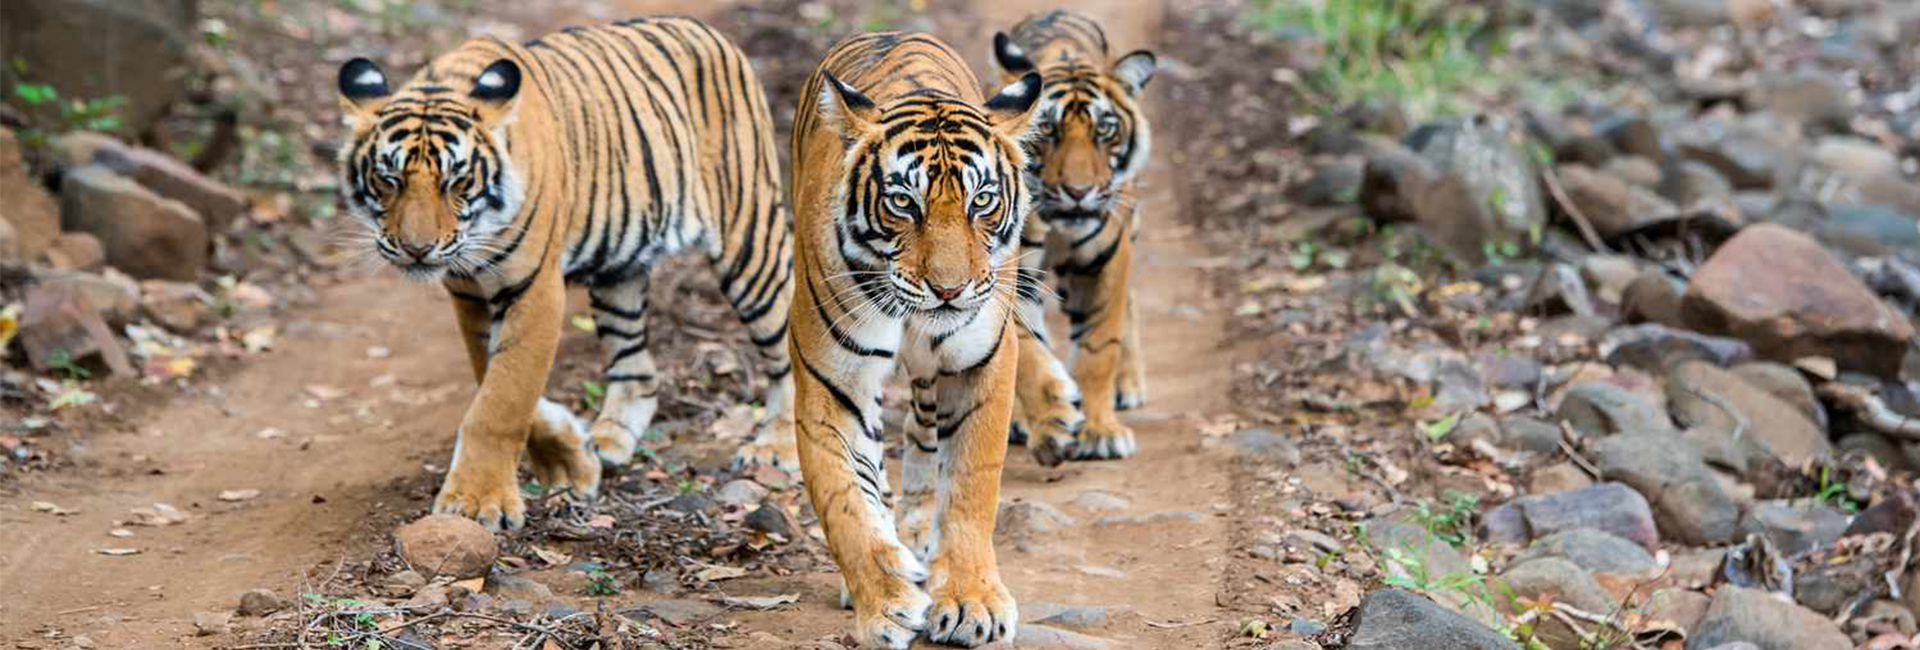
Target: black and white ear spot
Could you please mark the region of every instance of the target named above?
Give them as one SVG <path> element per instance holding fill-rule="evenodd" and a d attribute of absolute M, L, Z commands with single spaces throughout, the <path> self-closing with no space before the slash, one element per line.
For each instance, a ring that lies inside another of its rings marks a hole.
<path fill-rule="evenodd" d="M 386 76 L 376 63 L 366 58 L 355 58 L 343 64 L 339 71 L 338 86 L 339 92 L 344 98 L 355 101 L 388 96 L 390 92 Z"/>
<path fill-rule="evenodd" d="M 840 80 L 832 72 L 823 73 L 824 81 L 822 93 L 820 99 L 822 112 L 831 121 L 841 121 L 847 119 L 862 119 L 876 108 L 872 100 L 858 90 Z M 842 126 L 851 126 L 849 122 Z"/>
<path fill-rule="evenodd" d="M 1137 50 L 1122 57 L 1114 66 L 1114 74 L 1128 85 L 1136 93 L 1143 89 L 1153 76 L 1157 68 L 1157 57 L 1149 50 Z"/>
<path fill-rule="evenodd" d="M 1018 80 L 1004 87 L 985 103 L 985 107 L 991 112 L 997 114 L 1019 114 L 1024 113 L 1035 104 L 1040 95 L 1044 82 L 1041 75 L 1036 72 L 1028 72 Z"/>
<path fill-rule="evenodd" d="M 521 82 L 521 69 L 515 62 L 507 59 L 500 59 L 487 66 L 475 79 L 475 85 L 469 96 L 475 99 L 493 101 L 501 101 L 512 99 L 518 92 Z"/>
<path fill-rule="evenodd" d="M 1020 47 L 1004 32 L 996 32 L 993 42 L 993 46 L 995 59 L 1001 69 L 1011 74 L 1021 74 L 1034 69 L 1034 64 Z"/>

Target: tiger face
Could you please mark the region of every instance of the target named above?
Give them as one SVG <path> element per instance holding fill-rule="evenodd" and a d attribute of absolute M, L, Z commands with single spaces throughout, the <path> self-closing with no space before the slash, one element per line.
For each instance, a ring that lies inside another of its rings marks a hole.
<path fill-rule="evenodd" d="M 506 245 L 525 191 L 505 147 L 505 129 L 512 121 L 521 75 L 519 66 L 506 58 L 493 62 L 458 90 L 429 75 L 397 93 L 390 92 L 385 74 L 371 60 L 354 59 L 341 66 L 339 77 L 342 111 L 351 130 L 351 144 L 342 150 L 342 195 L 348 210 L 368 228 L 372 245 L 379 255 L 414 279 L 436 280 L 446 273 L 468 278 L 507 257 Z"/>
<path fill-rule="evenodd" d="M 829 74 L 821 97 L 823 118 L 847 142 L 844 183 L 834 190 L 838 246 L 868 297 L 895 318 L 911 313 L 956 326 L 1012 285 L 1012 255 L 1018 248 L 1018 236 L 1033 200 L 1023 172 L 1028 162 L 1022 144 L 1032 132 L 1034 111 L 1043 83 L 1039 74 L 1029 74 L 1000 91 L 980 108 L 944 95 L 912 94 L 878 107 L 860 92 Z"/>
<path fill-rule="evenodd" d="M 1057 213 L 1098 213 L 1109 208 L 1121 187 L 1141 171 L 1149 157 L 1150 129 L 1138 105 L 1138 97 L 1157 68 L 1155 54 L 1141 49 L 1121 58 L 1109 68 L 1098 67 L 1080 59 L 1041 62 L 1039 66 L 1003 32 L 995 36 L 995 56 L 1002 70 L 1011 76 L 1041 70 L 1048 86 L 1040 102 L 1037 135 L 1033 142 L 1034 170 L 1043 185 L 1040 209 Z"/>

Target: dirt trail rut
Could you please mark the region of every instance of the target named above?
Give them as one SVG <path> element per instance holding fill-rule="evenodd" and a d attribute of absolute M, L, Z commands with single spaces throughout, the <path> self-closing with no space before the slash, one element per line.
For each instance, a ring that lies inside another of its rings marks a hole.
<path fill-rule="evenodd" d="M 290 593 L 311 570 L 335 563 L 349 551 L 384 539 L 394 522 L 368 516 L 407 498 L 398 491 L 429 464 L 444 464 L 452 430 L 473 391 L 447 302 L 440 292 L 378 273 L 320 290 L 319 308 L 292 315 L 276 351 L 167 404 L 150 406 L 134 431 L 94 433 L 76 453 L 83 466 L 23 485 L 19 495 L 0 500 L 0 641 L 10 646 L 42 636 L 48 629 L 89 636 L 103 648 L 152 643 L 196 646 L 191 620 L 195 612 L 231 610 L 240 592 L 263 586 Z M 1167 156 L 1159 155 L 1145 175 L 1144 222 L 1134 279 L 1149 367 L 1149 404 L 1123 415 L 1139 436 L 1141 452 L 1131 460 L 1041 468 L 1021 449 L 1012 450 L 1002 498 L 1058 506 L 1074 523 L 1023 543 L 1000 544 L 1002 572 L 1031 621 L 1041 602 L 1113 608 L 1109 621 L 1087 632 L 1122 648 L 1216 647 L 1234 623 L 1215 606 L 1229 542 L 1228 457 L 1200 446 L 1197 425 L 1225 409 L 1230 361 L 1220 345 L 1225 306 L 1209 298 L 1201 267 L 1209 257 L 1180 218 Z M 1017 0 L 985 7 L 935 10 L 936 32 L 962 50 L 985 78 L 990 37 L 1032 11 L 1067 6 L 1101 19 L 1117 52 L 1155 46 L 1163 10 L 1161 3 Z M 801 602 L 785 611 L 734 614 L 743 647 L 790 647 L 844 632 L 851 619 L 837 607 L 838 577 L 818 574 L 731 581 L 724 589 L 740 595 L 802 592 Z M 168 527 L 125 527 L 133 537 L 109 536 L 130 511 L 157 502 L 172 503 L 194 519 Z M 78 513 L 61 517 L 31 511 L 31 501 L 48 501 Z M 220 491 L 260 489 L 260 497 L 239 503 L 221 502 Z M 1178 118 L 1149 98 L 1148 115 L 1163 124 Z M 110 557 L 97 550 L 135 547 L 138 555 Z M 391 358 L 370 358 L 369 347 L 389 348 Z"/>

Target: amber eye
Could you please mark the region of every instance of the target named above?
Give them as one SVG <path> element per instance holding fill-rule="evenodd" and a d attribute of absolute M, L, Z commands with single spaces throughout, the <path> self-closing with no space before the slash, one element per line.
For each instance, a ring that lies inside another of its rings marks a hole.
<path fill-rule="evenodd" d="M 989 190 L 979 192 L 975 194 L 971 202 L 971 212 L 977 215 L 987 212 L 996 205 L 998 198 L 998 192 Z"/>
<path fill-rule="evenodd" d="M 1100 123 L 1095 136 L 1102 141 L 1112 140 L 1117 135 L 1119 128 L 1119 124 L 1117 119 L 1108 118 Z"/>
<path fill-rule="evenodd" d="M 915 211 L 917 207 L 915 201 L 909 194 L 896 192 L 888 195 L 886 198 L 887 207 L 892 211 L 902 216 L 911 216 Z"/>

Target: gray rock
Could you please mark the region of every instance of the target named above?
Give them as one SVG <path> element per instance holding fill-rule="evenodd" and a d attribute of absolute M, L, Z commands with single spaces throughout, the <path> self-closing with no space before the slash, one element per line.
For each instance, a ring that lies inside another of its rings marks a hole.
<path fill-rule="evenodd" d="M 1776 397 L 1797 409 L 1818 427 L 1825 429 L 1828 415 L 1809 382 L 1799 370 L 1784 364 L 1773 362 L 1749 362 L 1732 367 L 1733 373 L 1749 384 Z"/>
<path fill-rule="evenodd" d="M 1669 326 L 1684 326 L 1681 307 L 1684 284 L 1660 269 L 1643 269 L 1621 291 L 1619 304 L 1622 320 L 1631 323 L 1649 322 Z"/>
<path fill-rule="evenodd" d="M 1853 609 L 1864 602 L 1864 598 L 1872 594 L 1885 592 L 1887 586 L 1884 566 L 1879 566 L 1881 559 L 1853 556 L 1839 561 L 1817 563 L 1794 575 L 1793 598 L 1803 607 L 1830 617 Z"/>
<path fill-rule="evenodd" d="M 1844 127 L 1854 115 L 1855 109 L 1849 90 L 1838 75 L 1822 71 L 1801 71 L 1785 73 L 1762 73 L 1762 77 L 1749 94 L 1748 101 L 1750 105 L 1795 122 L 1826 127 Z"/>
<path fill-rule="evenodd" d="M 1599 351 L 1609 364 L 1632 366 L 1650 372 L 1662 372 L 1668 364 L 1687 359 L 1704 359 L 1722 367 L 1753 357 L 1753 351 L 1745 342 L 1732 338 L 1711 336 L 1654 323 L 1617 328 L 1608 332 L 1599 343 Z"/>
<path fill-rule="evenodd" d="M 1914 215 L 1901 208 L 1873 203 L 1832 205 L 1827 207 L 1827 218 L 1816 225 L 1813 232 L 1821 241 L 1844 253 L 1854 256 L 1877 256 L 1900 255 L 1910 260 L 1920 253 L 1920 228 Z"/>
<path fill-rule="evenodd" d="M 1589 437 L 1622 434 L 1666 434 L 1674 430 L 1666 412 L 1655 403 L 1618 385 L 1603 381 L 1586 381 L 1571 385 L 1555 417 L 1570 423 L 1578 431 Z"/>
<path fill-rule="evenodd" d="M 1612 237 L 1677 213 L 1676 207 L 1650 189 L 1628 183 L 1616 176 L 1598 171 L 1583 165 L 1561 165 L 1557 171 L 1560 182 L 1569 199 L 1589 221 L 1602 237 Z"/>
<path fill-rule="evenodd" d="M 1899 158 L 1886 148 L 1856 136 L 1828 136 L 1820 139 L 1815 143 L 1812 154 L 1815 161 L 1855 182 L 1862 182 L 1872 179 L 1900 173 Z"/>
<path fill-rule="evenodd" d="M 1294 634 L 1304 636 L 1312 636 L 1320 634 L 1326 631 L 1327 625 L 1317 620 L 1296 616 L 1289 621 L 1288 631 Z"/>
<path fill-rule="evenodd" d="M 1016 501 L 1003 504 L 1000 508 L 995 529 L 999 541 L 1015 540 L 1032 540 L 1079 524 L 1076 519 L 1048 503 L 1033 501 Z"/>
<path fill-rule="evenodd" d="M 1645 116 L 1633 115 L 1610 119 L 1602 122 L 1595 127 L 1598 134 L 1624 155 L 1654 165 L 1657 174 L 1658 165 L 1667 155 L 1661 134 L 1657 126 Z"/>
<path fill-rule="evenodd" d="M 1515 643 L 1473 619 L 1444 608 L 1425 598 L 1408 591 L 1390 588 L 1373 591 L 1362 602 L 1354 620 L 1354 632 L 1346 647 L 1351 650 L 1511 650 L 1517 647 Z"/>
<path fill-rule="evenodd" d="M 1102 490 L 1087 490 L 1076 495 L 1066 503 L 1067 506 L 1094 512 L 1120 512 L 1131 508 L 1131 500 L 1126 496 Z"/>
<path fill-rule="evenodd" d="M 1515 596 L 1542 602 L 1544 596 L 1555 602 L 1564 602 L 1587 611 L 1609 611 L 1613 604 L 1612 599 L 1589 571 L 1563 558 L 1555 557 L 1542 557 L 1520 562 L 1502 573 L 1494 589 L 1495 593 L 1510 593 Z"/>
<path fill-rule="evenodd" d="M 1675 205 L 1686 210 L 1696 210 L 1718 206 L 1730 206 L 1736 203 L 1735 186 L 1714 166 L 1695 160 L 1679 160 L 1664 169 L 1664 176 L 1656 191 Z"/>
<path fill-rule="evenodd" d="M 685 514 L 708 513 L 716 508 L 715 499 L 704 491 L 684 491 L 677 495 L 665 505 L 668 509 Z"/>
<path fill-rule="evenodd" d="M 688 627 L 718 615 L 723 611 L 721 607 L 707 601 L 688 599 L 666 599 L 642 604 L 638 606 L 618 611 L 619 615 L 634 621 L 644 623 L 651 619 L 656 619 L 676 627 Z"/>
<path fill-rule="evenodd" d="M 1483 380 L 1487 385 L 1498 388 L 1533 388 L 1541 376 L 1540 364 L 1529 356 L 1521 354 L 1483 353 L 1474 359 L 1481 371 Z"/>
<path fill-rule="evenodd" d="M 1302 460 L 1302 453 L 1292 437 L 1263 428 L 1252 428 L 1236 431 L 1230 438 L 1240 457 L 1276 463 L 1286 467 L 1296 467 Z"/>
<path fill-rule="evenodd" d="M 1689 323 L 1706 333 L 1722 333 L 1746 340 L 1764 357 L 1783 361 L 1814 355 L 1833 357 L 1842 368 L 1889 378 L 1896 377 L 1915 329 L 1905 316 L 1886 304 L 1809 236 L 1781 226 L 1761 224 L 1745 228 L 1724 244 L 1693 274 L 1682 308 Z"/>
<path fill-rule="evenodd" d="M 767 498 L 741 522 L 746 528 L 772 535 L 779 535 L 790 540 L 797 539 L 801 536 L 799 527 L 784 506 L 775 499 Z"/>
<path fill-rule="evenodd" d="M 526 577 L 514 575 L 496 574 L 487 577 L 482 592 L 504 601 L 524 601 L 543 608 L 547 603 L 556 602 L 555 596 L 549 587 Z"/>
<path fill-rule="evenodd" d="M 1025 623 L 1081 629 L 1090 629 L 1104 627 L 1116 616 L 1131 613 L 1133 608 L 1126 606 L 1069 605 L 1043 601 L 1020 604 L 1020 611 Z"/>
<path fill-rule="evenodd" d="M 78 131 L 63 135 L 56 147 L 92 154 L 89 159 L 82 161 L 68 160 L 69 164 L 98 163 L 134 180 L 158 195 L 180 202 L 202 217 L 213 231 L 223 231 L 247 208 L 247 200 L 244 194 L 200 173 L 189 165 L 163 153 L 142 147 L 125 144 L 109 136 L 92 132 Z M 78 146 L 66 141 L 83 138 L 91 141 Z"/>
<path fill-rule="evenodd" d="M 1628 540 L 1606 532 L 1589 528 L 1578 528 L 1554 533 L 1536 540 L 1513 561 L 1518 563 L 1540 558 L 1554 557 L 1563 558 L 1589 571 L 1598 573 L 1639 574 L 1657 569 L 1657 561 L 1647 550 Z"/>
<path fill-rule="evenodd" d="M 197 636 L 205 636 L 222 635 L 231 632 L 231 622 L 232 614 L 227 612 L 200 612 L 194 614 L 192 621 Z"/>
<path fill-rule="evenodd" d="M 1519 498 L 1484 515 L 1481 536 L 1491 541 L 1523 544 L 1533 539 L 1572 529 L 1591 528 L 1614 534 L 1650 550 L 1658 548 L 1659 535 L 1648 500 L 1630 487 L 1619 483 L 1606 483 L 1585 489 Z"/>
<path fill-rule="evenodd" d="M 1726 179 L 1737 189 L 1766 189 L 1774 187 L 1783 173 L 1778 167 L 1783 159 L 1790 159 L 1790 154 L 1761 136 L 1726 124 L 1705 121 L 1676 134 L 1677 152 L 1682 158 L 1704 164 Z"/>
<path fill-rule="evenodd" d="M 715 500 L 725 506 L 743 507 L 756 504 L 766 497 L 769 492 L 765 487 L 749 479 L 736 479 L 726 483 L 722 487 L 715 491 Z"/>
<path fill-rule="evenodd" d="M 1774 597 L 1767 592 L 1728 585 L 1723 585 L 1717 590 L 1706 614 L 1685 645 L 1688 650 L 1703 650 L 1741 641 L 1749 642 L 1763 650 L 1845 650 L 1852 647 L 1851 641 L 1832 621 L 1813 611 Z"/>
<path fill-rule="evenodd" d="M 1650 5 L 1661 24 L 1668 27 L 1693 28 L 1701 28 L 1718 26 L 1727 22 L 1730 18 L 1725 2 L 1721 0 L 1651 0 Z"/>
<path fill-rule="evenodd" d="M 1695 630 L 1711 604 L 1711 596 L 1683 588 L 1661 588 L 1652 591 L 1646 603 L 1645 613 L 1652 619 L 1670 621 L 1684 630 Z"/>
<path fill-rule="evenodd" d="M 1547 494 L 1585 489 L 1593 486 L 1593 478 L 1570 461 L 1563 461 L 1535 470 L 1529 480 L 1528 492 L 1534 494 Z"/>
<path fill-rule="evenodd" d="M 1884 435 L 1876 432 L 1864 432 L 1846 435 L 1835 443 L 1836 452 L 1840 454 L 1857 453 L 1873 459 L 1883 467 L 1891 471 L 1904 471 L 1911 470 L 1912 466 L 1898 443 Z"/>
<path fill-rule="evenodd" d="M 1739 503 L 1727 495 L 1709 471 L 1697 452 L 1669 436 L 1639 435 L 1619 435 L 1598 440 L 1588 449 L 1604 480 L 1621 482 L 1634 488 L 1651 504 L 1661 531 L 1687 543 L 1709 545 L 1726 543 L 1734 539 L 1741 510 Z"/>
<path fill-rule="evenodd" d="M 1618 255 L 1590 255 L 1580 262 L 1581 275 L 1592 286 L 1595 297 L 1608 304 L 1621 305 L 1626 290 L 1641 274 L 1641 265 L 1631 257 Z"/>
<path fill-rule="evenodd" d="M 1509 126 L 1502 120 L 1479 117 L 1425 125 L 1407 137 L 1408 145 L 1433 164 L 1436 170 L 1459 178 L 1465 183 L 1470 195 L 1484 205 L 1491 205 L 1498 225 L 1507 234 L 1522 234 L 1543 226 L 1546 218 L 1544 199 L 1536 181 L 1532 160 L 1516 146 Z"/>
<path fill-rule="evenodd" d="M 1660 166 L 1654 160 L 1636 155 L 1626 155 L 1611 160 L 1601 167 L 1600 171 L 1636 187 L 1657 187 L 1663 178 Z"/>
<path fill-rule="evenodd" d="M 1045 625 L 1031 624 L 1023 624 L 1019 628 L 1011 645 L 1012 650 L 1106 650 L 1111 645 L 1104 639 Z"/>
<path fill-rule="evenodd" d="M 1500 420 L 1499 426 L 1503 433 L 1502 442 L 1510 448 L 1544 454 L 1558 453 L 1560 451 L 1561 429 L 1556 425 L 1528 416 L 1507 416 Z"/>
<path fill-rule="evenodd" d="M 179 202 L 158 196 L 135 182 L 98 165 L 87 165 L 67 172 L 62 183 L 62 225 L 64 229 L 89 233 L 99 239 L 111 265 L 136 277 L 193 281 L 205 264 L 211 240 L 207 228 L 198 215 Z"/>
<path fill-rule="evenodd" d="M 1363 176 L 1363 166 L 1355 163 L 1337 162 L 1317 167 L 1312 177 L 1295 185 L 1288 190 L 1288 198 L 1299 205 L 1320 206 L 1353 203 L 1359 194 Z"/>
<path fill-rule="evenodd" d="M 271 590 L 265 589 L 254 589 L 242 594 L 237 611 L 242 615 L 256 617 L 265 616 L 281 610 L 288 606 L 288 602 Z"/>
<path fill-rule="evenodd" d="M 1830 454 L 1833 448 L 1823 429 L 1793 405 L 1749 383 L 1736 374 L 1702 361 L 1688 361 L 1674 368 L 1667 383 L 1667 394 L 1676 418 L 1690 427 L 1725 432 L 1730 436 L 1745 421 L 1741 434 L 1761 444 L 1767 452 L 1791 465 Z"/>

